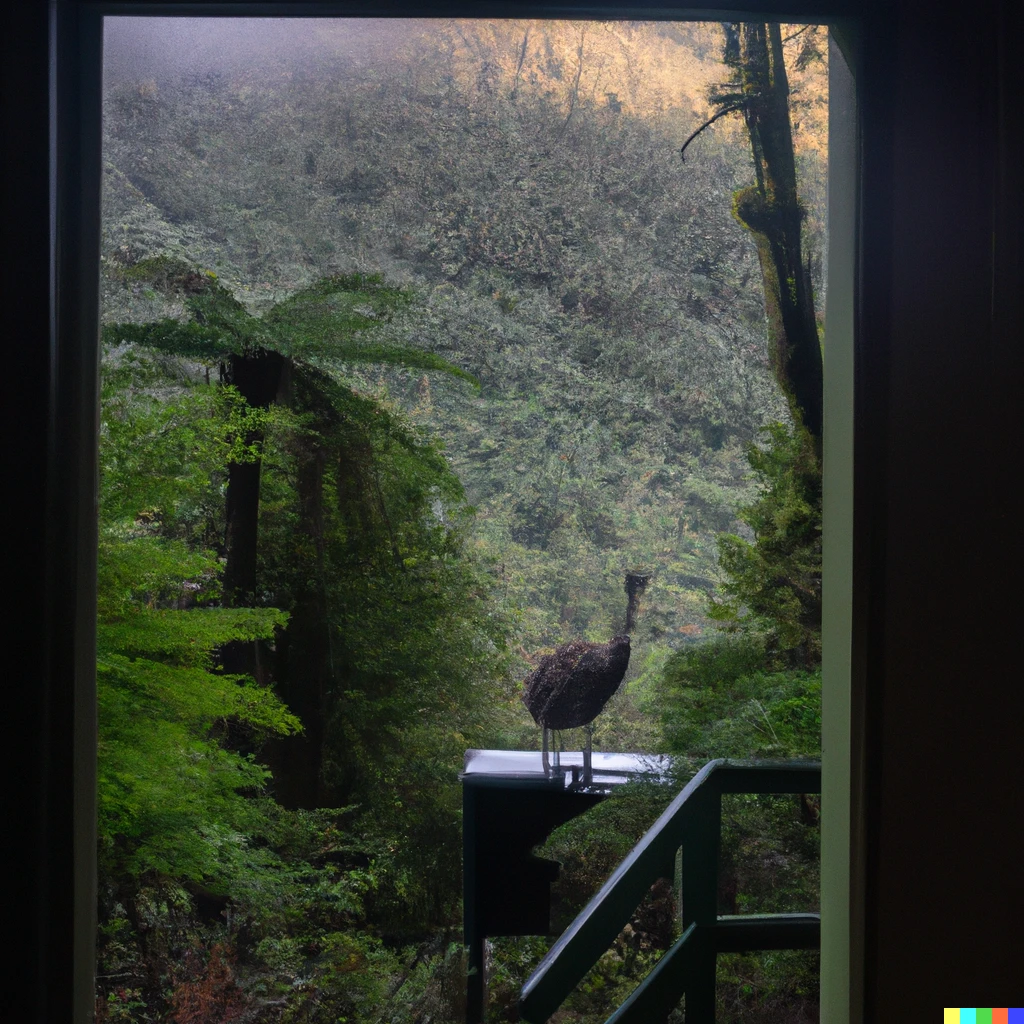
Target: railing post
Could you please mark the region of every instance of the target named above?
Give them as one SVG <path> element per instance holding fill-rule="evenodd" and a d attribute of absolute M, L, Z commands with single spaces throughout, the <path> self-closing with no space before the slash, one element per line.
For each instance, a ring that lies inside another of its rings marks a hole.
<path fill-rule="evenodd" d="M 463 785 L 463 869 L 464 891 L 464 941 L 467 955 L 466 1002 L 466 1024 L 482 1024 L 485 1015 L 486 999 L 485 975 L 485 939 L 479 915 L 479 907 L 476 840 L 477 836 L 477 787 Z"/>
<path fill-rule="evenodd" d="M 652 1024 L 665 1018 L 683 997 L 687 1024 L 715 1024 L 717 953 L 762 949 L 818 948 L 820 941 L 820 917 L 806 914 L 758 915 L 718 918 L 718 864 L 721 839 L 721 797 L 723 793 L 785 793 L 820 792 L 820 765 L 810 762 L 760 763 L 711 761 L 694 776 L 551 949 L 523 987 L 520 1000 L 522 1019 L 538 1024 L 549 1018 L 604 950 L 660 872 L 672 872 L 673 851 L 680 851 L 678 873 L 683 934 L 648 976 L 609 1019 L 609 1024 Z"/>
<path fill-rule="evenodd" d="M 466 937 L 467 960 L 466 1011 L 466 1024 L 483 1024 L 485 1013 L 487 993 L 485 982 L 485 939 L 476 935 Z"/>
<path fill-rule="evenodd" d="M 717 881 L 721 820 L 721 796 L 712 779 L 696 796 L 690 810 L 682 848 L 682 925 L 684 932 L 692 923 L 697 925 L 694 968 L 691 982 L 685 990 L 686 1024 L 713 1024 L 715 1018 L 716 972 L 716 957 L 713 940 L 714 931 L 717 921 Z"/>

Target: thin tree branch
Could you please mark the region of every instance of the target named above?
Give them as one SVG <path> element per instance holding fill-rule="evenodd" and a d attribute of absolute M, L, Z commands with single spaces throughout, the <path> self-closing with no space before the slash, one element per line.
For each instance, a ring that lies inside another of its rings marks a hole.
<path fill-rule="evenodd" d="M 681 159 L 685 163 L 685 150 L 696 138 L 702 132 L 720 118 L 732 112 L 735 112 L 743 109 L 744 103 L 740 102 L 727 106 L 719 111 L 692 133 L 683 144 L 680 150 Z"/>
<path fill-rule="evenodd" d="M 810 25 L 805 25 L 800 29 L 782 39 L 784 44 L 796 38 L 804 32 L 811 28 L 815 28 L 818 26 Z"/>
<path fill-rule="evenodd" d="M 529 38 L 529 26 L 525 30 L 519 52 L 515 74 L 513 87 L 509 99 L 516 100 L 520 78 L 524 65 L 527 54 Z"/>

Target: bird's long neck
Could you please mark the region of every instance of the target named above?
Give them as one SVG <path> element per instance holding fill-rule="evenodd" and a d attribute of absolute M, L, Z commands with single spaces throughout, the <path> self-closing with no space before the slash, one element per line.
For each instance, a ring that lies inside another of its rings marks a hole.
<path fill-rule="evenodd" d="M 631 596 L 627 608 L 624 632 L 628 635 L 632 635 L 635 625 L 636 616 L 639 609 L 639 600 Z"/>
<path fill-rule="evenodd" d="M 630 635 L 633 631 L 639 611 L 641 597 L 650 579 L 649 575 L 633 572 L 628 572 L 625 577 L 625 588 L 628 598 L 625 626 L 625 633 Z"/>

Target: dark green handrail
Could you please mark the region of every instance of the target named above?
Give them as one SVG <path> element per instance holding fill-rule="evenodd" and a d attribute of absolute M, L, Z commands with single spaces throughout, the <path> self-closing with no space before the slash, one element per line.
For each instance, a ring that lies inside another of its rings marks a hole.
<path fill-rule="evenodd" d="M 718 952 L 791 948 L 819 948 L 821 922 L 817 914 L 756 915 L 735 917 L 717 917 L 717 875 L 721 820 L 721 796 L 725 793 L 820 793 L 820 762 L 742 762 L 719 760 L 709 762 L 684 788 L 544 957 L 523 988 L 520 997 L 520 1017 L 530 1024 L 544 1024 L 619 934 L 652 884 L 660 877 L 673 877 L 676 853 L 682 846 L 682 935 L 647 978 L 610 1019 L 607 1024 L 663 1020 L 685 994 L 688 1021 L 694 1024 L 713 1024 L 715 1000 L 715 963 Z"/>

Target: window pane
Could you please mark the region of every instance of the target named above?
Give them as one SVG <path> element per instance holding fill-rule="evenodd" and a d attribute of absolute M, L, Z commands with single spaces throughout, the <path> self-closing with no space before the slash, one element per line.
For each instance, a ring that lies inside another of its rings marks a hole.
<path fill-rule="evenodd" d="M 463 989 L 460 771 L 467 748 L 525 752 L 541 773 L 542 726 L 551 724 L 549 763 L 587 787 L 583 751 L 673 755 L 681 779 L 712 757 L 815 757 L 820 751 L 820 417 L 825 298 L 826 32 L 818 27 L 651 22 L 109 18 L 105 20 L 102 489 L 99 647 L 101 896 L 99 1004 L 109 1019 L 254 1015 L 251 1019 L 459 1019 Z M 817 906 L 817 805 L 741 802 L 728 822 L 722 877 L 736 907 L 779 909 L 771 879 L 784 876 L 800 910 Z M 659 797 L 627 788 L 547 844 L 565 866 L 552 917 L 564 924 L 659 811 Z M 816 1012 L 815 966 L 802 957 L 732 960 L 720 977 L 720 1020 Z M 571 1005 L 582 1019 L 604 1020 L 673 939 L 673 924 L 647 928 L 658 908 L 643 910 Z M 550 938 L 503 940 L 492 948 L 492 1014 L 509 1005 Z M 647 901 L 671 909 L 676 900 L 666 884 Z M 575 662 L 595 658 L 581 691 Z"/>

